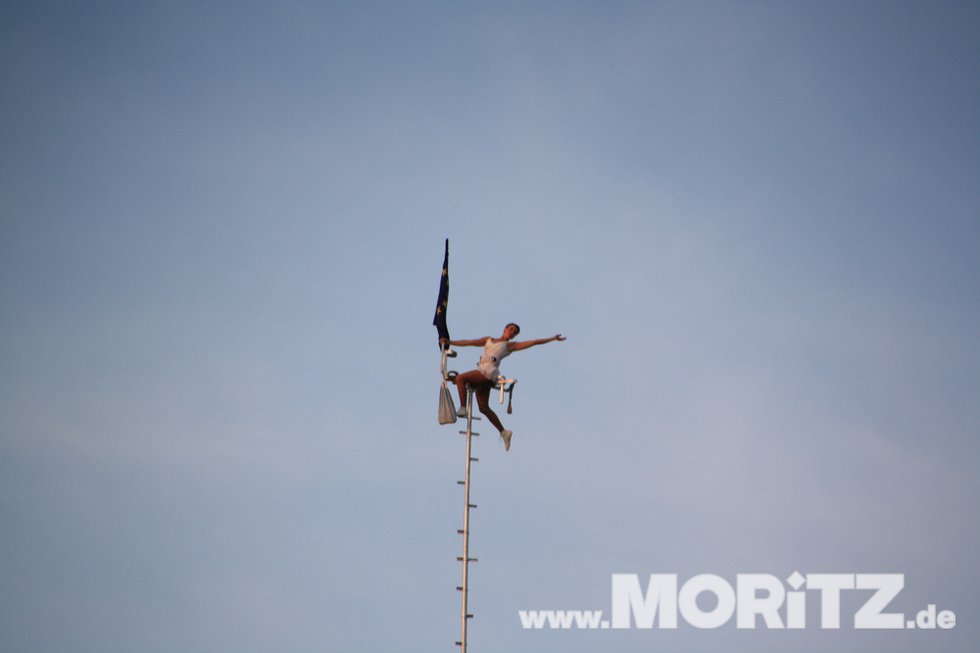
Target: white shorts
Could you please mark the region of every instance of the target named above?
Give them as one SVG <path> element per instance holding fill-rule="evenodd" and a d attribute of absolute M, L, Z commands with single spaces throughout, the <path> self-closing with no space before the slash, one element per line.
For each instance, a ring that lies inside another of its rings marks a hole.
<path fill-rule="evenodd" d="M 491 382 L 495 382 L 500 374 L 499 368 L 494 361 L 482 361 L 478 363 L 478 368 L 485 377 Z"/>

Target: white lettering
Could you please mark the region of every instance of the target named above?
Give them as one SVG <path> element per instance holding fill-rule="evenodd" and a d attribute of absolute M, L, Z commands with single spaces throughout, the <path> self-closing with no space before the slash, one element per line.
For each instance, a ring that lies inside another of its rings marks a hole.
<path fill-rule="evenodd" d="M 735 592 L 729 584 L 722 577 L 712 574 L 701 574 L 688 580 L 681 589 L 678 599 L 680 610 L 687 623 L 695 627 L 705 629 L 718 627 L 729 621 L 736 609 L 736 599 Z M 697 596 L 704 592 L 711 592 L 717 597 L 717 604 L 712 610 L 704 611 L 697 605 Z"/>
<path fill-rule="evenodd" d="M 737 628 L 744 629 L 754 629 L 756 625 L 756 616 L 761 614 L 767 628 L 780 629 L 784 627 L 778 611 L 784 602 L 786 592 L 782 581 L 773 575 L 765 574 L 737 574 Z M 766 595 L 761 597 L 757 594 L 761 590 L 765 591 Z"/>
<path fill-rule="evenodd" d="M 840 589 L 854 589 L 854 574 L 807 574 L 806 581 L 809 589 L 818 589 L 821 594 L 821 627 L 827 629 L 840 629 Z"/>
<path fill-rule="evenodd" d="M 905 625 L 904 615 L 900 613 L 881 613 L 899 593 L 904 587 L 904 574 L 856 574 L 855 589 L 872 589 L 877 590 L 854 615 L 854 628 L 859 629 L 902 629 Z"/>
<path fill-rule="evenodd" d="M 612 574 L 612 629 L 629 629 L 631 614 L 638 629 L 652 629 L 659 608 L 659 627 L 665 629 L 677 628 L 677 574 L 650 574 L 646 594 L 641 590 L 638 574 Z"/>

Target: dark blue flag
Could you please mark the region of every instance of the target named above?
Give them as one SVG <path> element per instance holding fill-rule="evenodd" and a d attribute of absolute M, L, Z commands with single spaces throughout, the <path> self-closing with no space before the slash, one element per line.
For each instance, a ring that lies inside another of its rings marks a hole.
<path fill-rule="evenodd" d="M 449 247 L 447 238 L 445 242 L 445 252 L 436 311 L 433 321 L 433 325 L 437 327 L 439 338 L 450 339 L 447 323 L 447 314 L 449 290 L 449 278 L 448 267 Z"/>

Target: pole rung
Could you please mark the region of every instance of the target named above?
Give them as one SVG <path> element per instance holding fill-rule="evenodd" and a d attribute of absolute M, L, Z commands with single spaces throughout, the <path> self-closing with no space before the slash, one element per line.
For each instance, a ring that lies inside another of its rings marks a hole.
<path fill-rule="evenodd" d="M 456 641 L 455 644 L 457 646 L 462 646 L 462 642 L 458 641 Z"/>
<path fill-rule="evenodd" d="M 470 508 L 474 508 L 474 509 L 478 507 L 477 504 L 468 504 Z"/>
<path fill-rule="evenodd" d="M 462 529 L 458 529 L 457 532 L 459 534 L 465 534 L 465 530 Z"/>
<path fill-rule="evenodd" d="M 457 484 L 460 485 L 465 485 L 465 481 L 457 481 Z"/>
<path fill-rule="evenodd" d="M 471 457 L 470 460 L 474 462 L 478 462 L 479 460 L 479 458 L 475 457 Z"/>
<path fill-rule="evenodd" d="M 456 589 L 457 591 L 461 591 L 464 589 L 460 586 L 457 586 Z"/>
<path fill-rule="evenodd" d="M 465 616 L 469 619 L 475 618 L 474 617 L 474 615 L 472 614 L 468 614 Z"/>

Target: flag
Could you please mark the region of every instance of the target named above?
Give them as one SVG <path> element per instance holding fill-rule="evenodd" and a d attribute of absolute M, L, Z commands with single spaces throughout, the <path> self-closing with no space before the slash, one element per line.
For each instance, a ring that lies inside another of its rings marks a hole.
<path fill-rule="evenodd" d="M 439 338 L 450 339 L 447 323 L 447 314 L 449 290 L 449 278 L 448 267 L 449 247 L 447 238 L 445 242 L 445 252 L 443 264 L 437 305 L 433 321 L 433 325 L 437 327 Z"/>

